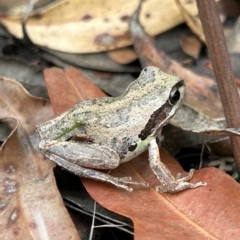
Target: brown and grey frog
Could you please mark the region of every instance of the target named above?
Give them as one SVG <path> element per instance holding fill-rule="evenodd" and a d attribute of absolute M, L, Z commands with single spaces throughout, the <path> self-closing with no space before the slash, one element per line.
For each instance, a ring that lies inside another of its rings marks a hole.
<path fill-rule="evenodd" d="M 106 97 L 98 99 L 88 100 L 78 103 L 73 108 L 53 119 L 37 126 L 37 130 L 40 134 L 41 140 L 39 147 L 44 155 L 59 165 L 71 172 L 82 177 L 94 179 L 111 183 L 121 188 L 131 191 L 133 189 L 127 185 L 134 184 L 148 186 L 148 183 L 142 182 L 136 182 L 129 177 L 117 178 L 94 169 L 113 169 L 119 166 L 119 164 L 129 161 L 143 152 L 148 149 L 150 166 L 152 170 L 161 183 L 155 190 L 166 192 L 177 192 L 189 188 L 195 188 L 199 186 L 206 186 L 206 182 L 190 183 L 187 181 L 192 178 L 195 169 L 192 169 L 186 177 L 182 177 L 178 174 L 176 178 L 172 175 L 166 166 L 161 162 L 158 148 L 157 139 L 161 140 L 161 133 L 162 127 L 168 123 L 181 105 L 185 92 L 185 86 L 184 82 L 180 77 L 167 74 L 155 67 L 146 67 L 142 71 L 138 79 L 131 84 L 121 96 L 117 97 Z"/>

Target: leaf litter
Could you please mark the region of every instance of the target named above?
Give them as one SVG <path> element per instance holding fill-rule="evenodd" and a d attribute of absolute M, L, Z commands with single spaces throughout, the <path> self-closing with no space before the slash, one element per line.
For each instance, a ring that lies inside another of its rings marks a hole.
<path fill-rule="evenodd" d="M 186 234 L 189 238 L 199 236 L 202 238 L 205 233 L 211 239 L 219 238 L 220 239 L 224 237 L 234 239 L 237 235 L 231 234 L 238 228 L 228 222 L 226 226 L 223 224 L 229 219 L 236 223 L 234 211 L 238 212 L 239 193 L 238 186 L 234 181 L 225 174 L 211 168 L 197 171 L 194 181 L 198 179 L 202 181 L 203 177 L 210 184 L 207 189 L 201 190 L 200 192 L 192 191 L 188 191 L 174 195 L 156 195 L 153 187 L 149 190 L 139 189 L 135 190 L 140 191 L 140 195 L 134 197 L 135 191 L 129 198 L 126 202 L 125 192 L 105 184 L 85 179 L 83 180 L 85 185 L 88 186 L 88 191 L 98 199 L 99 203 L 107 206 L 114 211 L 134 219 L 135 233 L 135 238 L 141 238 L 148 239 L 148 237 L 157 237 L 166 239 L 177 236 L 177 231 L 184 234 L 182 227 L 187 229 L 193 228 L 193 232 L 188 231 Z M 135 179 L 139 178 L 149 182 L 153 185 L 157 183 L 148 167 L 147 154 L 119 168 L 110 174 L 121 176 L 132 175 Z M 83 100 L 86 96 L 77 94 L 75 99 L 68 98 L 68 94 L 58 97 L 64 99 L 63 103 L 59 103 L 57 108 L 54 107 L 56 113 L 63 111 L 60 105 L 63 104 L 65 110 L 72 106 L 71 100 L 76 101 Z M 17 135 L 17 137 L 22 134 L 15 134 L 22 125 L 13 119 L 2 119 L 12 130 L 11 136 L 6 141 L 3 146 L 4 149 L 12 136 Z M 161 149 L 161 154 L 163 161 L 167 161 L 172 172 L 178 172 L 182 170 L 176 162 L 172 159 Z M 18 192 L 18 185 L 13 181 L 7 181 L 5 185 L 8 194 Z M 72 79 L 78 75 L 77 71 L 73 69 L 68 69 L 67 78 Z M 218 225 L 223 227 L 217 230 L 216 225 L 211 222 L 218 216 L 222 209 L 227 209 L 217 220 Z M 17 210 L 13 209 L 10 219 L 14 222 L 19 215 Z M 7 170 L 9 174 L 13 174 L 17 168 L 10 164 Z M 10 201 L 7 199 L 1 203 L 3 207 L 8 206 Z M 61 91 L 67 89 L 69 84 L 60 86 Z M 199 80 L 198 76 L 184 74 L 190 79 L 193 77 Z M 234 207 L 229 210 L 229 198 L 233 203 Z M 37 143 L 25 149 L 30 149 L 33 146 L 37 152 Z M 72 87 L 71 92 L 75 88 L 77 83 L 71 83 Z M 174 225 L 181 226 L 174 231 L 172 230 Z M 229 229 L 229 231 L 222 235 L 223 229 Z M 219 110 L 217 115 L 221 112 L 221 108 L 214 102 Z M 24 142 L 24 147 L 28 146 L 28 139 Z M 221 205 L 217 201 L 217 197 L 222 200 Z M 165 220 L 171 227 L 164 226 Z M 164 229 L 159 236 L 159 228 Z M 159 209 L 156 213 L 150 209 Z M 52 105 L 57 105 L 57 99 Z M 199 89 L 198 85 L 192 88 Z M 152 198 L 151 194 L 155 195 L 155 199 Z M 150 212 L 147 211 L 147 206 L 149 206 Z M 114 191 L 120 192 L 118 196 Z M 190 94 L 189 102 L 192 103 Z M 55 183 L 53 181 L 51 187 L 53 187 Z M 157 219 L 161 216 L 161 222 Z M 47 171 L 52 168 L 51 164 Z M 206 196 L 210 197 L 208 202 Z M 137 209 L 141 211 L 139 215 Z M 197 94 L 193 92 L 192 96 Z M 46 117 L 43 121 L 49 119 Z M 95 187 L 91 188 L 94 183 Z M 118 207 L 115 202 L 119 203 Z M 164 59 L 164 55 L 160 54 Z M 89 86 L 90 90 L 93 86 Z M 54 95 L 50 99 L 54 99 Z M 216 114 L 214 111 L 210 113 Z M 129 168 L 131 170 L 128 175 Z M 40 178 L 44 181 L 44 177 Z M 103 193 L 103 197 L 99 196 Z M 142 207 L 146 205 L 146 209 Z M 177 70 L 173 68 L 172 71 Z M 19 141 L 18 138 L 15 142 Z M 46 73 L 46 79 L 48 78 Z M 145 191 L 148 191 L 147 195 Z"/>

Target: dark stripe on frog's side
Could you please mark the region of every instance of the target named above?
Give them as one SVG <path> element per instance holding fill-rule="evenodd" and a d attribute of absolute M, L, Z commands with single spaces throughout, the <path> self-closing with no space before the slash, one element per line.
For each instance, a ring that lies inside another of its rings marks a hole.
<path fill-rule="evenodd" d="M 144 129 L 143 129 L 139 135 L 139 137 L 142 141 L 146 139 L 152 132 L 158 124 L 159 124 L 168 117 L 168 115 L 171 110 L 173 106 L 171 105 L 167 102 L 153 113 L 150 118 Z"/>
<path fill-rule="evenodd" d="M 150 118 L 148 122 L 144 128 L 139 135 L 139 137 L 141 140 L 145 140 L 151 134 L 155 128 L 157 126 L 162 122 L 168 117 L 169 113 L 174 105 L 170 104 L 168 100 L 167 101 L 167 102 L 153 113 Z M 182 87 L 184 84 L 183 80 L 180 81 L 174 85 L 173 90 L 174 87 L 178 89 Z"/>

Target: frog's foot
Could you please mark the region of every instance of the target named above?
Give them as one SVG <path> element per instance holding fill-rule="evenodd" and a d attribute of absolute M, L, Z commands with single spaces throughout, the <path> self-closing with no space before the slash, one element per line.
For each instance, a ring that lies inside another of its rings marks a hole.
<path fill-rule="evenodd" d="M 181 173 L 178 173 L 176 177 L 175 181 L 169 182 L 166 184 L 161 185 L 163 186 L 158 186 L 156 187 L 156 191 L 162 190 L 160 191 L 164 192 L 176 192 L 181 191 L 188 188 L 195 188 L 201 186 L 207 186 L 207 184 L 206 182 L 202 182 L 192 183 L 186 182 L 192 178 L 195 171 L 195 169 L 191 169 L 188 175 L 184 177 L 181 177 Z"/>
<path fill-rule="evenodd" d="M 149 158 L 150 166 L 156 177 L 158 178 L 162 185 L 156 187 L 156 191 L 160 190 L 164 192 L 178 192 L 188 188 L 195 188 L 201 186 L 205 186 L 208 184 L 205 182 L 192 183 L 186 182 L 191 179 L 193 175 L 195 170 L 191 169 L 188 175 L 184 177 L 181 177 L 181 174 L 177 174 L 176 178 L 174 177 L 166 166 L 160 159 L 159 151 L 158 146 L 156 142 L 156 139 L 152 139 L 149 144 Z"/>

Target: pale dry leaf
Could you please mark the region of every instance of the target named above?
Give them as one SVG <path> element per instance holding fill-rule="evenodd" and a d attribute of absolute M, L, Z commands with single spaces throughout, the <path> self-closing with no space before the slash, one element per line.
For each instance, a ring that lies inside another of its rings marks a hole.
<path fill-rule="evenodd" d="M 240 53 L 240 22 L 240 17 L 239 17 L 236 22 L 232 30 L 228 32 L 227 36 L 226 37 L 226 41 L 229 53 Z"/>
<path fill-rule="evenodd" d="M 27 32 L 32 42 L 36 44 L 60 51 L 74 53 L 86 53 L 104 51 L 127 46 L 131 44 L 131 40 L 128 30 L 128 22 L 132 14 L 140 2 L 136 0 L 123 1 L 125 0 L 116 1 L 108 0 L 84 0 L 80 1 L 76 0 L 69 0 L 42 14 L 36 17 L 30 17 L 26 26 Z M 141 14 L 141 21 L 147 32 L 151 35 L 155 35 L 165 31 L 183 22 L 182 16 L 181 16 L 174 0 L 150 0 L 143 3 L 143 10 Z M 16 38 L 22 38 L 23 36 L 21 25 L 21 21 L 8 18 L 1 17 L 0 21 Z"/>
<path fill-rule="evenodd" d="M 191 1 L 181 0 L 177 0 L 176 2 L 183 17 L 185 21 L 188 26 L 198 37 L 201 41 L 205 42 L 205 38 L 203 32 L 201 22 L 198 13 L 197 5 L 196 4 L 196 0 Z M 218 2 L 221 0 L 216 0 L 214 1 Z"/>
<path fill-rule="evenodd" d="M 205 42 L 205 40 L 202 28 L 200 19 L 199 19 L 197 6 L 195 0 L 193 1 L 177 0 L 176 2 L 178 3 L 179 9 L 180 10 L 182 14 L 184 19 L 185 19 L 186 23 L 193 32 L 204 42 Z"/>
<path fill-rule="evenodd" d="M 196 111 L 190 107 L 186 105 L 182 104 L 178 111 L 175 115 L 170 121 L 170 122 L 173 126 L 181 128 L 183 130 L 198 133 L 209 135 L 220 136 L 230 136 L 235 135 L 240 136 L 240 129 L 238 128 L 227 128 L 226 125 L 225 120 L 224 118 L 218 119 L 212 119 L 205 115 L 200 112 Z"/>
<path fill-rule="evenodd" d="M 0 1 L 0 12 L 1 16 L 5 16 L 17 18 L 22 18 L 24 15 L 25 14 L 30 2 L 29 0 L 9 0 L 7 1 Z M 34 7 L 34 9 L 32 12 L 32 14 L 37 14 L 42 13 L 48 10 L 53 7 L 54 7 L 61 2 L 65 1 L 67 0 L 38 0 Z"/>

